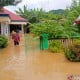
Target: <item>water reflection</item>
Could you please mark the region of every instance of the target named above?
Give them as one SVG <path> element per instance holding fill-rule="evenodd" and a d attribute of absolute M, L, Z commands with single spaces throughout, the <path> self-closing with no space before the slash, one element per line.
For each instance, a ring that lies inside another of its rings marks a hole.
<path fill-rule="evenodd" d="M 14 46 L 14 54 L 16 54 L 16 55 L 21 53 L 20 46 Z"/>

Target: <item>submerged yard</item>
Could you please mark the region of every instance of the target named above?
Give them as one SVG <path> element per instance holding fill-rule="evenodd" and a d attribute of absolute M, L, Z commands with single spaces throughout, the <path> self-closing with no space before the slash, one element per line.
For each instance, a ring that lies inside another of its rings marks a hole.
<path fill-rule="evenodd" d="M 80 80 L 80 74 L 79 76 L 80 72 L 80 63 L 72 62 L 69 61 L 65 58 L 64 53 L 52 53 L 48 51 L 40 51 L 39 48 L 39 44 L 36 40 L 36 38 L 34 41 L 33 37 L 26 35 L 29 37 L 27 38 L 26 36 L 26 48 L 27 48 L 25 52 L 25 48 L 24 41 L 23 37 L 21 40 L 20 46 L 14 46 L 11 39 L 9 46 L 1 51 L 0 52 L 0 80 L 69 80 L 68 77 L 75 76 L 73 77 L 78 77 L 79 79 L 77 80 Z"/>

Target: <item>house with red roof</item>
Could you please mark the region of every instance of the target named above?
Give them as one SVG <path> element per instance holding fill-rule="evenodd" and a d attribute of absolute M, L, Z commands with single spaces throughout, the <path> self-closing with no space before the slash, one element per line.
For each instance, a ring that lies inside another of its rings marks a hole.
<path fill-rule="evenodd" d="M 23 34 L 24 30 L 24 25 L 26 25 L 27 24 L 26 19 L 22 18 L 21 16 L 17 15 L 14 13 L 4 8 L 1 10 L 0 11 L 0 34 L 2 35 L 9 36 L 12 31 L 15 30 L 13 31 L 20 30 Z"/>

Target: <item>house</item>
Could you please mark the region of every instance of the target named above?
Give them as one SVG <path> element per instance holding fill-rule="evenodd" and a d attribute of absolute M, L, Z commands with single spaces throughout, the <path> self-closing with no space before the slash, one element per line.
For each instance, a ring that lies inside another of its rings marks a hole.
<path fill-rule="evenodd" d="M 73 25 L 77 25 L 80 24 L 80 14 L 76 20 L 75 20 Z"/>
<path fill-rule="evenodd" d="M 22 34 L 24 31 L 24 25 L 28 24 L 27 23 L 25 19 L 18 15 L 17 15 L 14 13 L 4 8 L 1 10 L 0 11 L 0 34 L 3 35 L 7 36 L 7 38 L 14 29 L 14 31 L 17 30 L 21 30 Z"/>

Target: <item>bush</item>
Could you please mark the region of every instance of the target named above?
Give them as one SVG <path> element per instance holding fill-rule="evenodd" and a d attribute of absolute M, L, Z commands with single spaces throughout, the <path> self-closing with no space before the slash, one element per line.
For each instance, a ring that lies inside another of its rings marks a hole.
<path fill-rule="evenodd" d="M 30 18 L 29 21 L 31 23 L 35 23 L 39 22 L 37 18 L 37 17 L 34 16 Z"/>
<path fill-rule="evenodd" d="M 63 45 L 57 40 L 53 40 L 55 41 L 50 42 L 49 47 L 50 51 L 54 52 L 54 53 L 63 51 Z"/>
<path fill-rule="evenodd" d="M 65 53 L 66 56 L 68 60 L 73 61 L 75 61 L 76 57 L 77 56 L 73 53 L 75 52 L 73 52 L 69 49 L 67 49 Z"/>
<path fill-rule="evenodd" d="M 68 60 L 73 61 L 80 61 L 80 40 L 75 40 L 72 46 L 67 49 L 66 50 L 65 54 Z"/>
<path fill-rule="evenodd" d="M 1 36 L 0 34 L 0 48 L 5 48 L 8 44 L 8 40 L 5 36 Z"/>

